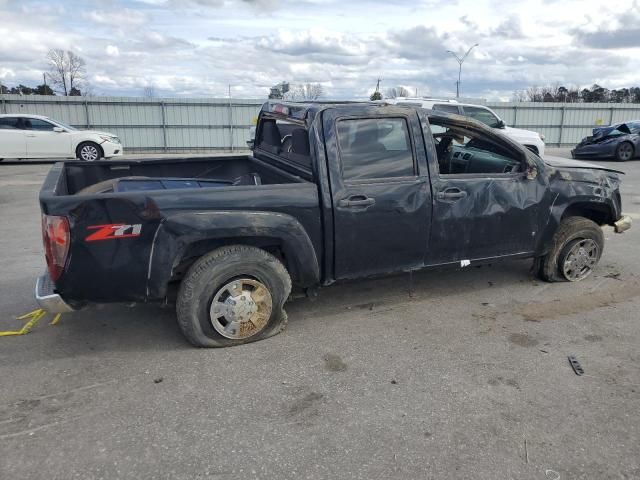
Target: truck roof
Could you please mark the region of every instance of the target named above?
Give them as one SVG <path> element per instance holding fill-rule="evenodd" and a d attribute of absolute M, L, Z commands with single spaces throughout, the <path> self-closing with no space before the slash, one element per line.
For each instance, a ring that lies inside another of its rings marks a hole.
<path fill-rule="evenodd" d="M 10 117 L 14 117 L 18 116 L 24 118 L 31 118 L 47 120 L 49 117 L 41 115 L 30 114 L 20 113 L 8 113 L 6 114 L 0 114 L 0 118 Z"/>
<path fill-rule="evenodd" d="M 331 101 L 309 102 L 279 101 L 271 100 L 263 104 L 261 111 L 293 119 L 311 122 L 315 116 L 324 110 L 330 108 L 345 108 L 361 106 L 366 106 L 384 108 L 403 108 L 428 110 L 429 116 L 434 117 L 446 118 L 458 115 L 406 104 L 395 104 L 384 101 Z"/>

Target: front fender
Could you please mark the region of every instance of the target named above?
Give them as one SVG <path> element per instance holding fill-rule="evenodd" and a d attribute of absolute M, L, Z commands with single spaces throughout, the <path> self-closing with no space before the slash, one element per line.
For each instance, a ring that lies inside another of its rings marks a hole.
<path fill-rule="evenodd" d="M 180 213 L 166 217 L 157 230 L 150 255 L 147 285 L 147 296 L 151 299 L 165 298 L 168 284 L 173 275 L 175 267 L 181 262 L 188 248 L 198 242 L 220 240 L 219 246 L 245 242 L 253 238 L 274 239 L 282 250 L 287 261 L 287 267 L 294 283 L 304 287 L 318 284 L 320 279 L 318 259 L 312 243 L 303 226 L 292 216 L 280 213 L 247 211 L 210 211 L 212 212 Z"/>

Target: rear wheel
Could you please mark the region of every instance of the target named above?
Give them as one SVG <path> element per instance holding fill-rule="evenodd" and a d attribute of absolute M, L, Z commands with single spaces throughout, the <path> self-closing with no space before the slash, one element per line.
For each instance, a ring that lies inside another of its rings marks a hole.
<path fill-rule="evenodd" d="M 221 347 L 232 346 L 267 338 L 284 330 L 287 318 L 283 306 L 291 291 L 291 282 L 288 272 L 280 261 L 268 252 L 252 246 L 235 245 L 220 248 L 202 257 L 191 266 L 180 287 L 176 307 L 179 326 L 188 341 L 197 347 Z"/>
<path fill-rule="evenodd" d="M 77 146 L 76 153 L 76 157 L 81 160 L 86 161 L 96 161 L 103 157 L 104 154 L 101 147 L 97 144 L 93 142 L 84 142 Z"/>
<path fill-rule="evenodd" d="M 633 144 L 625 141 L 619 144 L 616 149 L 615 156 L 616 160 L 621 162 L 631 160 L 634 156 L 635 153 Z"/>
<path fill-rule="evenodd" d="M 601 228 L 593 221 L 583 217 L 568 217 L 562 221 L 553 238 L 548 254 L 537 259 L 538 274 L 543 280 L 551 282 L 560 281 L 581 281 L 592 273 L 601 257 L 604 246 L 604 236 Z"/>

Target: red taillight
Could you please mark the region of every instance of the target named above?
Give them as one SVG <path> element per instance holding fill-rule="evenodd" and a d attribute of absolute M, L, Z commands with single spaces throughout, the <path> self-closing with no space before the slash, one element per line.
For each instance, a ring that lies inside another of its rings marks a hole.
<path fill-rule="evenodd" d="M 67 217 L 42 215 L 42 230 L 44 247 L 46 260 L 50 276 L 55 281 L 60 277 L 63 272 L 69 249 L 70 239 L 70 231 Z"/>

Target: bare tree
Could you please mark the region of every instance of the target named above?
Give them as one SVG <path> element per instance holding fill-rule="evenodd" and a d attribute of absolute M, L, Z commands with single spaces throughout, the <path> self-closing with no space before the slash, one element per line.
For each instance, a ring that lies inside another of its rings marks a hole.
<path fill-rule="evenodd" d="M 324 90 L 321 84 L 317 83 L 313 84 L 307 83 L 301 87 L 301 95 L 304 100 L 316 100 L 324 95 Z"/>
<path fill-rule="evenodd" d="M 68 69 L 65 51 L 61 49 L 53 49 L 48 52 L 47 58 L 50 65 L 50 71 L 47 76 L 51 84 L 61 93 L 65 96 L 68 96 L 69 89 L 67 83 L 67 71 Z"/>
<path fill-rule="evenodd" d="M 283 97 L 284 99 L 294 101 L 314 101 L 323 96 L 325 91 L 320 83 L 311 84 L 313 83 L 307 83 L 305 84 L 299 85 L 285 93 Z"/>
<path fill-rule="evenodd" d="M 394 87 L 387 90 L 386 96 L 389 98 L 405 97 L 409 97 L 410 93 L 408 89 L 404 87 L 400 86 L 398 87 Z"/>
<path fill-rule="evenodd" d="M 143 88 L 143 96 L 147 98 L 154 98 L 157 96 L 156 91 L 156 89 L 154 85 L 150 85 Z"/>
<path fill-rule="evenodd" d="M 528 97 L 527 98 L 527 94 L 525 90 L 515 90 L 513 93 L 512 97 L 512 101 L 517 102 L 526 102 Z"/>
<path fill-rule="evenodd" d="M 54 85 L 59 92 L 65 96 L 76 94 L 81 91 L 82 86 L 86 73 L 86 63 L 83 58 L 68 50 L 57 49 L 53 49 L 48 52 L 47 59 L 50 65 L 50 70 L 47 76 L 52 85 Z"/>

